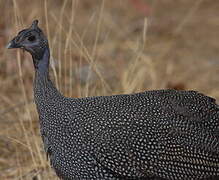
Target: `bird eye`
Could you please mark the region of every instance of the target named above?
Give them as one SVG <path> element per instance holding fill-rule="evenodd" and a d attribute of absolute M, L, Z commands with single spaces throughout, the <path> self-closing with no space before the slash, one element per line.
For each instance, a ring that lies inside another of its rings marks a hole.
<path fill-rule="evenodd" d="M 32 41 L 31 42 L 35 41 L 36 37 L 32 35 L 33 36 L 29 36 L 28 39 L 28 41 Z"/>

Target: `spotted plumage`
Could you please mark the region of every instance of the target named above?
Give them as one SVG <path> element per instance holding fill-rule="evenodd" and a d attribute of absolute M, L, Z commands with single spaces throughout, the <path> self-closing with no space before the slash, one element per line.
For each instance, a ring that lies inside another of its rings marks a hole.
<path fill-rule="evenodd" d="M 93 180 L 109 180 L 140 179 L 144 180 L 151 179 L 186 180 L 195 180 L 219 177 L 219 108 L 214 99 L 194 91 L 159 90 L 127 95 L 102 96 L 98 97 L 74 98 L 64 97 L 55 87 L 49 77 L 49 48 L 47 40 L 37 25 L 37 21 L 34 21 L 31 27 L 20 32 L 8 45 L 9 48 L 23 48 L 32 54 L 35 71 L 34 94 L 40 121 L 40 128 L 45 150 L 51 160 L 51 164 L 58 176 L 65 180 L 82 180 L 86 179 Z"/>

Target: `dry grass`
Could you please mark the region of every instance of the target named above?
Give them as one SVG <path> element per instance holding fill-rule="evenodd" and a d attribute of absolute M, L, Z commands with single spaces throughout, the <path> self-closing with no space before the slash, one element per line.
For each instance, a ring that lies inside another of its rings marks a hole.
<path fill-rule="evenodd" d="M 146 12 L 133 0 L 119 0 L 115 1 L 93 0 L 74 1 L 66 0 L 61 1 L 55 0 L 36 1 L 26 0 L 10 0 L 6 1 L 0 0 L 1 15 L 0 22 L 0 130 L 0 179 L 4 180 L 15 179 L 55 179 L 54 172 L 49 168 L 49 164 L 43 151 L 38 124 L 38 116 L 34 105 L 32 92 L 33 70 L 31 58 L 28 54 L 20 51 L 9 51 L 4 48 L 6 43 L 21 29 L 30 25 L 33 19 L 40 19 L 40 25 L 48 36 L 52 53 L 52 65 L 51 72 L 60 91 L 67 96 L 78 97 L 98 95 L 108 95 L 120 93 L 129 93 L 153 89 L 175 88 L 180 89 L 194 89 L 219 99 L 219 45 L 218 41 L 219 33 L 219 10 L 219 3 L 211 0 L 143 0 L 151 10 Z M 147 19 L 144 14 L 149 14 Z"/>

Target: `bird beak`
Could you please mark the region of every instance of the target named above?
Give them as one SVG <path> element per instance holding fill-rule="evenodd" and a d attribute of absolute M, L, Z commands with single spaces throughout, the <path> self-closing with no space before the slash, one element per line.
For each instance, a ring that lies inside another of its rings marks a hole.
<path fill-rule="evenodd" d="M 6 48 L 10 49 L 15 48 L 20 48 L 21 46 L 15 42 L 16 37 L 10 41 L 7 45 Z"/>

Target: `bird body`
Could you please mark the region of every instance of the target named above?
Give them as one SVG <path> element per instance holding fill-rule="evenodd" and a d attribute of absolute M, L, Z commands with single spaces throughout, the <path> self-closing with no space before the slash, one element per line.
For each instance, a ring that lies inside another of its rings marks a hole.
<path fill-rule="evenodd" d="M 133 94 L 79 98 L 72 98 L 64 97 L 55 87 L 49 77 L 49 48 L 47 40 L 38 27 L 36 20 L 28 30 L 25 30 L 41 42 L 37 44 L 42 48 L 36 48 L 37 45 L 30 42 L 32 49 L 27 49 L 27 44 L 23 45 L 19 41 L 22 37 L 17 37 L 9 44 L 9 48 L 22 46 L 32 54 L 35 70 L 34 95 L 40 121 L 40 129 L 46 153 L 49 155 L 52 165 L 58 176 L 66 180 L 84 179 L 95 180 L 110 180 L 164 178 L 170 180 L 195 180 L 213 177 L 219 177 L 219 106 L 215 103 L 215 99 L 206 96 L 200 93 L 193 91 L 159 90 Z"/>

